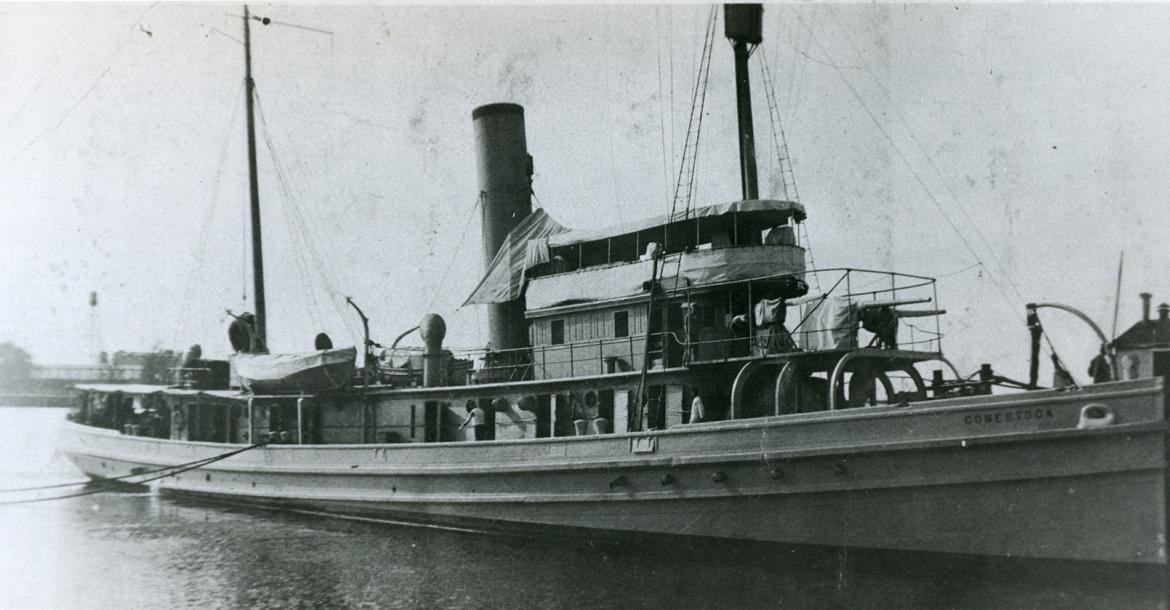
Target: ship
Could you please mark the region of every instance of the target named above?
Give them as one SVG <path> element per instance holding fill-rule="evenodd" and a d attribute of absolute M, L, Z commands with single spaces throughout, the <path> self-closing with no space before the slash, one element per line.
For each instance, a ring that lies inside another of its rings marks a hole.
<path fill-rule="evenodd" d="M 488 308 L 489 345 L 470 354 L 446 348 L 446 321 L 430 313 L 418 323 L 423 349 L 383 348 L 367 336 L 353 349 L 334 349 L 327 338 L 305 355 L 267 353 L 254 137 L 249 128 L 255 311 L 233 322 L 234 362 L 187 358 L 171 384 L 79 384 L 75 407 L 61 430 L 60 450 L 91 480 L 148 486 L 166 495 L 317 514 L 462 529 L 553 532 L 591 537 L 646 535 L 1033 559 L 1166 565 L 1167 435 L 1164 381 L 1170 370 L 1170 320 L 1149 316 L 1115 342 L 1104 338 L 1095 383 L 1079 385 L 1062 375 L 1050 388 L 1037 383 L 1041 303 L 1027 309 L 1033 339 L 1031 379 L 1014 383 L 987 366 L 965 376 L 943 355 L 937 282 L 929 277 L 882 270 L 809 268 L 799 234 L 808 212 L 799 202 L 759 197 L 747 60 L 762 38 L 761 5 L 725 5 L 724 33 L 732 45 L 736 71 L 742 198 L 734 201 L 682 206 L 665 215 L 585 230 L 568 230 L 531 203 L 533 161 L 527 150 L 523 107 L 510 103 L 483 104 L 471 112 L 478 160 L 484 267 L 482 280 L 466 301 Z M 246 51 L 246 103 L 251 126 L 253 81 Z M 245 50 L 252 19 L 244 10 Z"/>

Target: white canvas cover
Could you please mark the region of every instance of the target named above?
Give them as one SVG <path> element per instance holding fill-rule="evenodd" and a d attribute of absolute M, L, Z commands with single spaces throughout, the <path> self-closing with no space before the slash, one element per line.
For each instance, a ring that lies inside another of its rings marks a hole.
<path fill-rule="evenodd" d="M 748 246 L 728 249 L 710 250 L 668 255 L 660 261 L 659 285 L 666 289 L 699 286 L 751 279 L 780 274 L 799 274 L 805 271 L 804 250 L 798 247 L 784 248 L 773 246 Z M 528 310 L 533 310 L 576 303 L 605 301 L 648 294 L 645 285 L 651 278 L 653 261 L 642 261 L 587 268 L 575 272 L 538 277 L 531 280 L 526 296 Z"/>
<path fill-rule="evenodd" d="M 356 347 L 322 350 L 304 353 L 284 354 L 239 354 L 234 357 L 235 370 L 245 386 L 250 388 L 253 384 L 270 385 L 278 385 L 287 380 L 310 373 L 320 372 L 327 381 L 334 382 L 334 386 L 344 383 L 352 372 L 356 358 Z M 331 374 L 329 369 L 337 369 L 348 372 L 339 375 L 335 372 Z"/>
<path fill-rule="evenodd" d="M 547 237 L 568 230 L 550 217 L 543 209 L 538 208 L 516 226 L 506 237 L 480 282 L 463 305 L 501 303 L 519 298 L 523 291 L 526 268 L 538 263 L 549 261 Z"/>
<path fill-rule="evenodd" d="M 801 307 L 801 318 L 803 322 L 795 332 L 796 338 L 802 349 L 809 351 L 841 349 L 855 347 L 856 341 L 856 319 L 854 309 L 848 299 L 836 297 L 828 297 L 809 302 Z"/>
<path fill-rule="evenodd" d="M 110 383 L 89 383 L 85 384 L 76 384 L 73 387 L 79 390 L 107 393 L 114 393 L 118 392 L 126 394 L 145 395 L 159 393 L 167 390 L 168 386 L 161 385 L 128 383 L 124 384 Z"/>
<path fill-rule="evenodd" d="M 569 230 L 555 221 L 542 209 L 537 209 L 508 234 L 478 285 L 462 305 L 501 303 L 519 298 L 524 292 L 526 269 L 550 261 L 550 248 L 604 239 L 691 218 L 705 218 L 735 213 L 773 215 L 777 224 L 792 216 L 801 221 L 805 216 L 804 207 L 799 203 L 775 200 L 743 200 L 699 208 L 691 211 L 645 218 L 601 229 Z M 605 271 L 604 275 L 617 284 L 599 283 L 597 275 L 591 275 L 585 280 L 591 283 L 589 287 L 568 286 L 568 291 L 549 285 L 542 285 L 535 301 L 529 298 L 528 308 L 545 307 L 578 299 L 577 291 L 585 300 L 599 300 L 639 294 L 642 282 L 649 279 L 649 261 L 642 261 L 642 265 L 630 265 L 619 271 Z M 736 261 L 729 268 L 728 261 L 716 260 L 724 249 L 711 250 L 712 257 L 703 252 L 688 254 L 684 261 L 686 282 L 706 284 L 804 270 L 803 251 L 794 247 L 775 270 L 761 270 L 758 265 L 766 261 Z M 586 278 L 566 276 L 560 283 L 579 281 Z M 541 282 L 552 281 L 547 278 L 540 278 Z"/>
<path fill-rule="evenodd" d="M 595 229 L 582 229 L 563 232 L 549 239 L 549 246 L 558 247 L 599 240 L 631 233 L 689 219 L 715 217 L 733 213 L 746 214 L 772 214 L 776 225 L 783 224 L 790 216 L 802 221 L 805 217 L 805 210 L 800 203 L 776 200 L 742 200 L 732 202 L 701 207 L 688 212 L 682 211 L 676 212 L 673 216 L 666 214 L 633 220 L 619 224 Z"/>

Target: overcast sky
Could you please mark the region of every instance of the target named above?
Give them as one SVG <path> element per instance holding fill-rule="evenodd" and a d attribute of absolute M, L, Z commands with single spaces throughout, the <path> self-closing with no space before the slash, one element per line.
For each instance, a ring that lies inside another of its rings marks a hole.
<path fill-rule="evenodd" d="M 1023 302 L 1054 301 L 1081 307 L 1110 332 L 1118 255 L 1126 251 L 1120 330 L 1137 321 L 1140 290 L 1170 301 L 1168 229 L 1170 5 L 769 5 L 764 15 L 765 41 L 752 59 L 762 196 L 781 197 L 758 61 L 768 59 L 817 267 L 854 266 L 939 276 L 946 351 L 966 371 L 983 361 L 1022 377 L 1026 360 Z M 707 6 L 466 6 L 429 8 L 263 5 L 252 10 L 283 25 L 253 28 L 254 70 L 263 121 L 258 125 L 270 341 L 276 352 L 307 349 L 316 331 L 327 330 L 338 345 L 356 342 L 335 297 L 352 296 L 370 314 L 373 337 L 386 343 L 431 310 L 447 318 L 451 345 L 482 346 L 485 321 L 480 306 L 455 311 L 479 278 L 477 191 L 470 113 L 479 104 L 507 101 L 524 105 L 538 201 L 563 225 L 582 228 L 666 211 L 684 137 Z M 227 352 L 225 309 L 246 310 L 251 293 L 243 244 L 246 188 L 240 8 L 235 4 L 0 4 L 0 338 L 26 346 L 39 362 L 84 362 L 101 350 L 203 347 L 206 353 Z M 739 197 L 732 55 L 720 27 L 710 77 L 698 171 L 697 204 L 718 203 Z M 1055 344 L 1080 378 L 1095 348 L 1092 335 L 1069 317 L 1044 316 Z M 96 313 L 87 306 L 90 290 L 100 293 Z"/>

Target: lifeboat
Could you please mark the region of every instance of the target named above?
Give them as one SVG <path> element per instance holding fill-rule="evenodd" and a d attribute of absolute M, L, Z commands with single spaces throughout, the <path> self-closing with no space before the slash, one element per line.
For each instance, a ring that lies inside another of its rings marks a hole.
<path fill-rule="evenodd" d="M 254 394 L 267 394 L 320 392 L 340 389 L 350 383 L 355 371 L 356 347 L 339 349 L 326 349 L 303 353 L 283 354 L 237 354 L 234 361 L 236 372 L 243 386 Z"/>

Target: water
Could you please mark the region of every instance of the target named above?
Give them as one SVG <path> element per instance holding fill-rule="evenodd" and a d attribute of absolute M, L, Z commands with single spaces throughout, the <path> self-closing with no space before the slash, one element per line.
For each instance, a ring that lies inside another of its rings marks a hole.
<path fill-rule="evenodd" d="M 736 544 L 653 544 L 601 545 L 545 539 L 527 539 L 352 522 L 185 502 L 146 493 L 104 492 L 95 495 L 35 504 L 0 506 L 0 608 L 119 608 L 592 608 L 788 607 L 793 608 L 1164 608 L 1164 585 L 1154 570 L 1076 568 L 1060 562 L 1006 562 L 919 555 Z M 0 407 L 0 488 L 77 480 L 80 474 L 53 450 L 55 429 L 65 410 Z"/>

